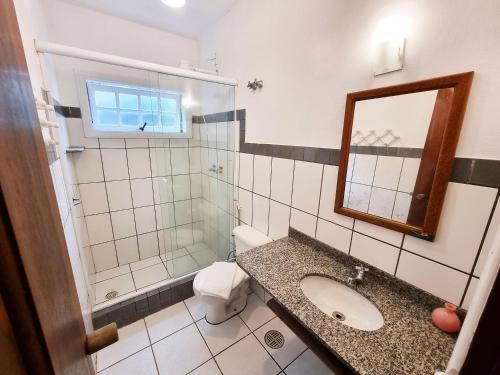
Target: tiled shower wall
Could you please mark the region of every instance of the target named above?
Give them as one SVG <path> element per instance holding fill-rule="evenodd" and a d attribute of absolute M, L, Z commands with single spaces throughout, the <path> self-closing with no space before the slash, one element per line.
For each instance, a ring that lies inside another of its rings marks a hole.
<path fill-rule="evenodd" d="M 285 158 L 238 152 L 236 158 L 238 174 L 235 178 L 237 187 L 236 191 L 241 209 L 241 220 L 275 239 L 286 236 L 290 226 L 335 248 L 351 255 L 444 299 L 468 308 L 495 232 L 500 224 L 500 210 L 497 206 L 498 188 L 450 182 L 448 188 L 436 240 L 430 242 L 333 213 L 338 168 L 337 153 L 332 152 L 330 156 L 320 148 L 316 156 L 325 162 L 310 162 L 293 159 L 293 148 L 290 153 L 285 146 L 277 146 L 277 150 L 286 154 Z M 253 150 L 254 144 L 245 144 L 243 132 L 238 146 L 242 150 Z M 383 173 L 379 172 L 379 179 L 390 179 L 389 172 Z M 374 178 L 375 169 L 371 168 L 367 178 Z M 262 148 L 266 152 L 269 144 Z"/>
<path fill-rule="evenodd" d="M 81 118 L 68 119 L 70 136 L 74 145 L 81 144 L 86 147 L 84 151 L 73 155 L 81 203 L 80 215 L 84 217 L 88 232 L 88 242 L 96 272 L 105 270 L 183 247 L 202 240 L 201 208 L 202 204 L 202 183 L 199 132 L 199 124 L 193 124 L 193 139 L 90 139 L 81 136 Z"/>

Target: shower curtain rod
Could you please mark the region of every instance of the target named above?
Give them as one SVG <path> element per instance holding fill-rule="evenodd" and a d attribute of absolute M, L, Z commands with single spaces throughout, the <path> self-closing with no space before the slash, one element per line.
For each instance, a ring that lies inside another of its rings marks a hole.
<path fill-rule="evenodd" d="M 77 58 L 127 67 L 141 69 L 153 72 L 163 73 L 172 75 L 182 77 L 217 83 L 235 86 L 239 85 L 235 79 L 207 74 L 179 68 L 118 56 L 67 46 L 59 44 L 35 39 L 34 43 L 36 51 L 42 53 L 48 53 L 57 55 Z"/>

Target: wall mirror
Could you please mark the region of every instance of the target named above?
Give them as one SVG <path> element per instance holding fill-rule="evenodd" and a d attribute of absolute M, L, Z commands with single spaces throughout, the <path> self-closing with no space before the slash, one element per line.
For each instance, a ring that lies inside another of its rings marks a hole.
<path fill-rule="evenodd" d="M 451 174 L 458 140 L 473 76 L 473 72 L 453 75 L 393 86 L 351 93 L 347 95 L 343 134 L 335 204 L 335 212 L 432 241 L 435 236 L 449 178 Z"/>

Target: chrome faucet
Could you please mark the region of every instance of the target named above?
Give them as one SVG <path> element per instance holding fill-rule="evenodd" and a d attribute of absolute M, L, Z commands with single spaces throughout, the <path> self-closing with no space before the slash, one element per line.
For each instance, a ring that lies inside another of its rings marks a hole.
<path fill-rule="evenodd" d="M 349 277 L 347 280 L 348 284 L 353 285 L 357 283 L 361 283 L 363 280 L 365 272 L 369 272 L 369 268 L 364 267 L 362 264 L 360 265 L 355 267 L 355 268 L 357 271 L 357 273 L 355 277 Z"/>

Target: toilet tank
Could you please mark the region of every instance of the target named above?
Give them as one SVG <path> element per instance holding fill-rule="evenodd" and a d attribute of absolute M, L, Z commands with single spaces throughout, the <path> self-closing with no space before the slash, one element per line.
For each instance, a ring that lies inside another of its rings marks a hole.
<path fill-rule="evenodd" d="M 237 255 L 242 253 L 250 249 L 272 242 L 272 239 L 268 237 L 262 233 L 251 227 L 247 225 L 242 225 L 234 228 L 233 233 L 235 241 L 235 247 Z"/>

